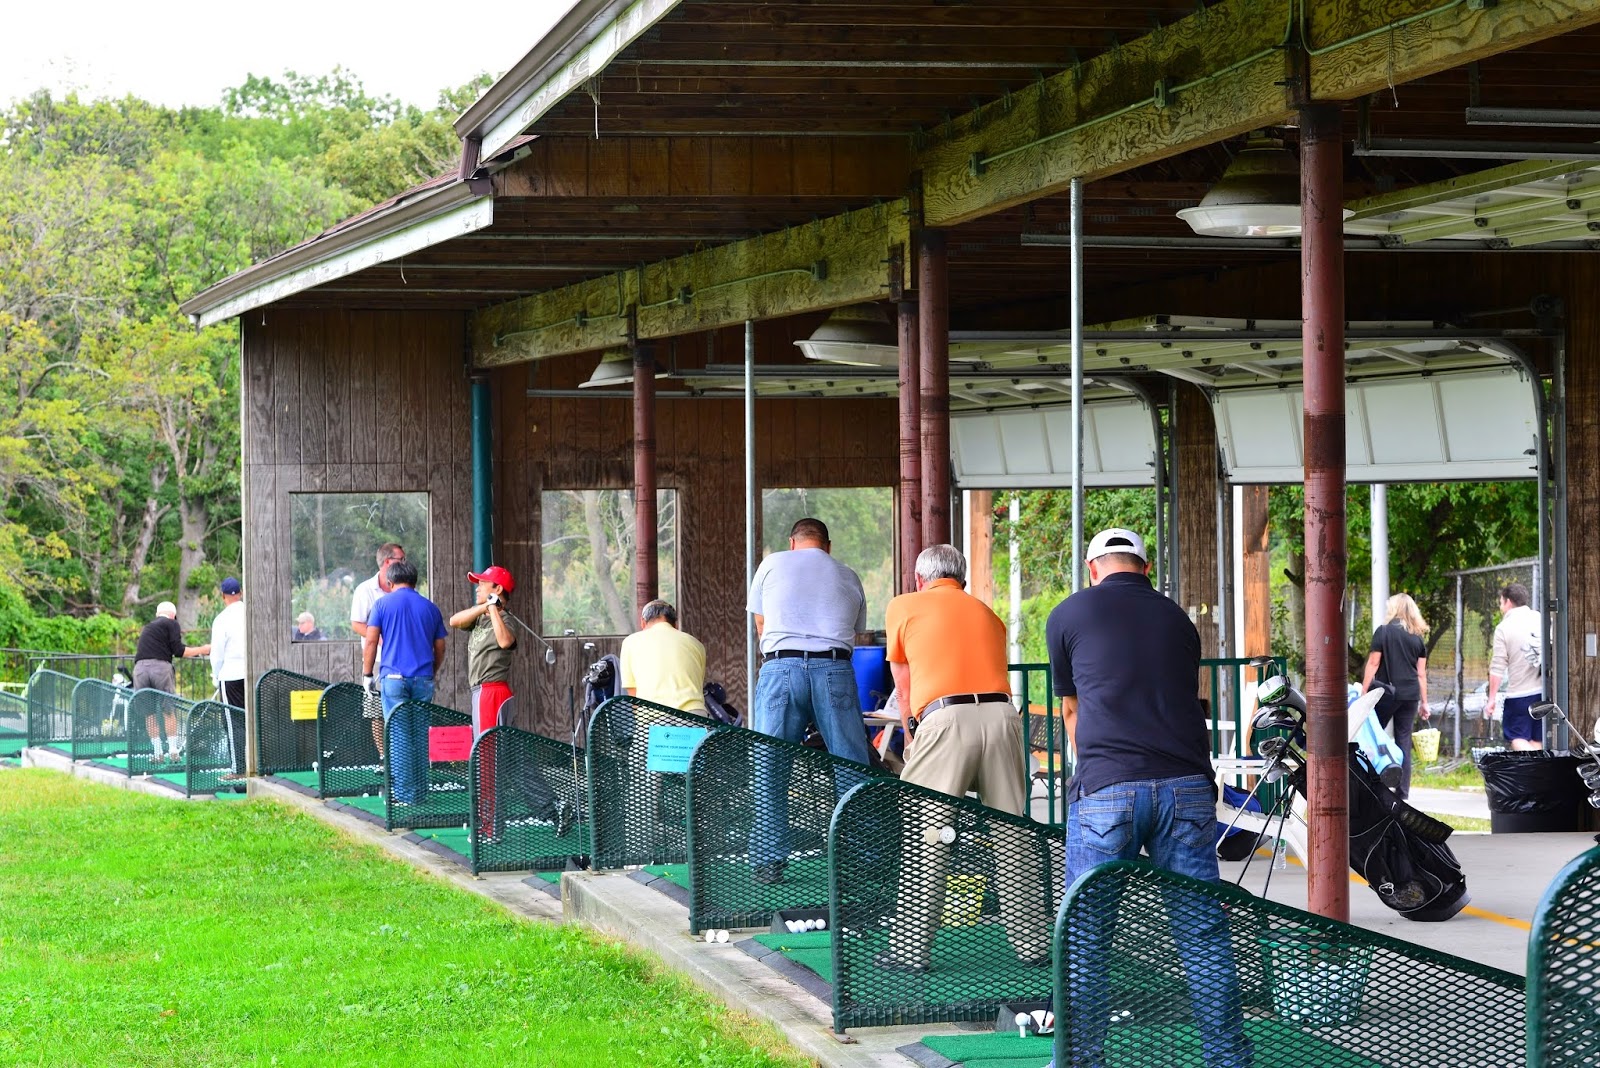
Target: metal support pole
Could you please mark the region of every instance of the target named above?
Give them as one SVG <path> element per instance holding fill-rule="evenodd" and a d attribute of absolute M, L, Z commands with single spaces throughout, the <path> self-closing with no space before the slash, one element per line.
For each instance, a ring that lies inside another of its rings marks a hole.
<path fill-rule="evenodd" d="M 916 557 L 922 547 L 921 406 L 918 331 L 918 305 L 913 301 L 902 301 L 897 304 L 899 439 L 899 592 L 915 592 L 914 570 Z"/>
<path fill-rule="evenodd" d="M 1083 418 L 1083 179 L 1075 176 L 1070 183 L 1070 352 L 1071 524 L 1069 582 L 1070 590 L 1075 592 L 1083 586 L 1084 529 Z"/>
<path fill-rule="evenodd" d="M 1009 504 L 1009 573 L 1008 654 L 1011 663 L 1022 663 L 1022 577 L 1020 541 L 1018 531 L 1020 516 L 1020 498 L 1013 492 Z M 1021 703 L 1025 708 L 1030 697 L 1021 690 L 1025 680 L 1022 672 L 1013 673 L 1012 691 L 1021 695 Z"/>
<path fill-rule="evenodd" d="M 758 493 L 756 477 L 754 425 L 755 419 L 754 363 L 756 346 L 754 321 L 747 320 L 745 324 L 744 345 L 744 440 L 746 592 L 750 587 L 756 567 L 757 550 L 756 529 L 756 512 Z M 753 707 L 757 653 L 756 637 L 753 617 L 744 612 L 746 636 L 746 708 Z"/>
<path fill-rule="evenodd" d="M 1168 472 L 1166 515 L 1167 550 L 1166 559 L 1168 577 L 1165 584 L 1167 596 L 1181 603 L 1182 577 L 1181 538 L 1178 511 L 1181 492 L 1180 469 L 1177 450 L 1178 420 L 1177 383 L 1172 381 L 1168 386 L 1167 417 L 1167 431 L 1162 443 L 1164 451 L 1163 461 Z"/>
<path fill-rule="evenodd" d="M 1567 333 L 1563 327 L 1554 348 L 1554 367 L 1552 412 L 1554 483 L 1552 495 L 1552 543 L 1550 572 L 1553 586 L 1552 597 L 1553 605 L 1549 610 L 1554 622 L 1548 623 L 1554 654 L 1553 699 L 1564 709 L 1570 708 L 1571 613 L 1569 597 L 1569 569 L 1567 512 L 1568 482 L 1565 371 L 1567 352 Z"/>
<path fill-rule="evenodd" d="M 481 571 L 493 564 L 492 439 L 492 399 L 488 380 L 482 376 L 471 380 L 470 386 L 471 404 L 472 519 L 473 533 L 473 571 Z"/>
<path fill-rule="evenodd" d="M 633 350 L 635 542 L 636 546 L 634 574 L 636 615 L 650 601 L 658 597 L 658 521 L 655 422 L 655 362 L 650 346 L 636 345 Z"/>
<path fill-rule="evenodd" d="M 1389 532 L 1386 483 L 1375 483 L 1370 487 L 1371 539 L 1371 582 L 1372 630 L 1386 621 L 1387 603 L 1390 593 Z"/>
<path fill-rule="evenodd" d="M 1455 585 L 1454 659 L 1455 681 L 1455 711 L 1453 729 L 1453 756 L 1459 758 L 1462 752 L 1461 741 L 1462 720 L 1463 716 L 1462 705 L 1464 697 L 1464 659 L 1462 642 L 1464 637 L 1463 610 L 1464 610 L 1463 577 L 1457 574 Z"/>
<path fill-rule="evenodd" d="M 1309 814 L 1308 908 L 1317 914 L 1349 922 L 1349 881 L 1346 628 L 1343 610 L 1346 563 L 1346 446 L 1342 202 L 1343 150 L 1340 111 L 1337 104 L 1309 103 L 1300 109 L 1304 392 L 1307 703 Z"/>
<path fill-rule="evenodd" d="M 924 546 L 950 542 L 949 414 L 949 327 L 948 260 L 946 236 L 942 231 L 923 231 L 919 238 L 919 324 L 921 419 L 922 538 Z"/>

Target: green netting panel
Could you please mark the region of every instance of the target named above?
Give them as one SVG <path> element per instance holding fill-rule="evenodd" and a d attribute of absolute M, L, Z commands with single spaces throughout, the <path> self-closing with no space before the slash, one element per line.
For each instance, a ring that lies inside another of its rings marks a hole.
<path fill-rule="evenodd" d="M 875 780 L 855 788 L 837 805 L 829 830 L 830 925 L 833 935 L 833 1007 L 836 1028 L 967 1020 L 993 1020 L 1002 1002 L 1048 999 L 1050 933 L 1063 876 L 1063 830 L 897 780 Z"/>
<path fill-rule="evenodd" d="M 315 765 L 318 797 L 329 798 L 378 794 L 384 784 L 384 764 L 378 748 L 378 739 L 383 728 L 381 702 L 356 683 L 340 682 L 328 686 L 319 696 L 316 707 L 315 733 L 317 758 Z"/>
<path fill-rule="evenodd" d="M 229 706 L 216 701 L 201 701 L 190 706 L 184 721 L 184 739 L 183 746 L 186 795 L 213 794 L 223 788 L 222 777 L 231 773 L 234 756 L 228 718 Z"/>
<path fill-rule="evenodd" d="M 393 709 L 386 722 L 386 745 L 385 816 L 388 829 L 407 828 L 468 827 L 472 815 L 469 769 L 473 738 L 469 714 L 425 701 L 404 701 Z"/>
<path fill-rule="evenodd" d="M 0 691 L 0 757 L 15 756 L 28 742 L 29 704 L 24 695 L 10 691 Z"/>
<path fill-rule="evenodd" d="M 72 733 L 70 752 L 73 760 L 101 760 L 126 754 L 128 747 L 128 718 L 129 704 L 133 691 L 96 679 L 83 679 L 74 687 L 72 701 Z"/>
<path fill-rule="evenodd" d="M 474 814 L 469 850 L 474 873 L 485 871 L 535 870 L 566 867 L 568 860 L 586 857 L 588 846 L 588 826 L 581 816 L 586 781 L 584 753 L 568 744 L 508 726 L 494 728 L 481 735 L 473 747 L 469 776 Z"/>
<path fill-rule="evenodd" d="M 691 930 L 768 926 L 777 909 L 828 907 L 827 830 L 835 806 L 844 793 L 878 773 L 862 765 L 752 731 L 729 727 L 706 738 L 694 752 L 686 781 Z"/>
<path fill-rule="evenodd" d="M 272 669 L 260 675 L 255 688 L 255 708 L 258 750 L 257 771 L 264 776 L 287 772 L 306 772 L 315 769 L 317 757 L 317 696 L 305 696 L 308 691 L 319 695 L 329 685 L 322 680 L 282 669 Z"/>
<path fill-rule="evenodd" d="M 184 743 L 184 721 L 193 703 L 171 693 L 147 688 L 133 691 L 127 701 L 128 774 L 134 776 L 175 772 L 181 769 L 181 761 L 170 759 L 169 742 L 174 734 L 181 750 Z M 152 741 L 152 729 L 156 740 Z"/>
<path fill-rule="evenodd" d="M 1179 876 L 1142 862 L 1126 861 L 1099 866 L 1077 882 L 1061 906 L 1055 929 L 1055 1061 L 1060 1066 L 1114 1065 L 1124 1068 L 1169 1068 L 1180 1065 L 1322 1068 L 1332 1065 L 1371 1068 L 1504 1068 L 1525 1063 L 1524 998 L 1522 977 L 1255 897 L 1231 884 L 1213 884 Z"/>
<path fill-rule="evenodd" d="M 594 713 L 589 724 L 586 748 L 592 866 L 597 869 L 686 861 L 684 775 L 693 746 L 708 733 L 723 726 L 707 718 L 624 695 L 607 700 Z"/>
<path fill-rule="evenodd" d="M 1572 1068 L 1600 1064 L 1600 849 L 1593 849 L 1568 864 L 1548 888 L 1534 919 L 1528 950 L 1527 1004 L 1528 1065 L 1532 1068 Z"/>
<path fill-rule="evenodd" d="M 29 746 L 55 746 L 69 751 L 73 735 L 72 692 L 80 680 L 56 671 L 38 670 L 31 676 L 26 695 L 29 705 Z"/>

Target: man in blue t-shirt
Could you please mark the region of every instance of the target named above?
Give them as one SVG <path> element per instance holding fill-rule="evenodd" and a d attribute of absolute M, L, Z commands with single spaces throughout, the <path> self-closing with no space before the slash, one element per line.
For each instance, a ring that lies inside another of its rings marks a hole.
<path fill-rule="evenodd" d="M 1069 887 L 1099 863 L 1138 858 L 1142 850 L 1156 866 L 1199 879 L 1217 882 L 1215 791 L 1205 713 L 1198 697 L 1201 641 L 1185 610 L 1152 587 L 1144 540 L 1134 531 L 1112 527 L 1094 536 L 1085 555 L 1091 585 L 1071 595 L 1052 611 L 1045 628 L 1055 690 L 1062 695 L 1065 730 L 1076 757 L 1075 774 L 1067 789 L 1066 883 Z M 1245 1068 L 1252 1063 L 1252 1048 L 1242 1029 L 1240 994 L 1225 914 L 1213 899 L 1169 900 L 1174 940 L 1185 967 L 1206 1068 Z M 1108 971 L 1105 956 L 1115 909 L 1071 938 L 1072 1065 L 1101 1068 L 1108 1016 L 1120 1007 L 1107 1003 Z"/>
<path fill-rule="evenodd" d="M 388 754 L 394 803 L 421 804 L 425 799 L 428 781 L 428 715 L 406 702 L 430 702 L 434 694 L 434 676 L 444 660 L 447 631 L 440 609 L 414 589 L 418 576 L 415 564 L 403 559 L 390 562 L 387 576 L 394 590 L 372 605 L 363 640 L 363 687 L 369 692 L 379 689 L 390 742 Z"/>

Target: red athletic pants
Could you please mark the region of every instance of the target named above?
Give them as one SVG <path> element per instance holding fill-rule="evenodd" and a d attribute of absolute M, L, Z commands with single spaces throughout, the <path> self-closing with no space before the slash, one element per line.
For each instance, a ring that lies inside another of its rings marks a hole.
<path fill-rule="evenodd" d="M 474 740 L 478 739 L 487 731 L 497 726 L 500 709 L 513 696 L 509 685 L 504 682 L 485 682 L 472 690 L 472 713 Z M 481 836 L 491 836 L 498 833 L 495 824 L 495 764 L 494 739 L 479 747 L 478 820 Z"/>

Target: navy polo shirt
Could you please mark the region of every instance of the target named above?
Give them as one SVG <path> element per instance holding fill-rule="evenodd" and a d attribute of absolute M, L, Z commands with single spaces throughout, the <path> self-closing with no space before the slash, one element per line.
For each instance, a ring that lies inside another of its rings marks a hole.
<path fill-rule="evenodd" d="M 1056 695 L 1078 697 L 1078 714 L 1075 732 L 1077 763 L 1067 797 L 1073 800 L 1119 782 L 1157 780 L 1193 775 L 1213 776 L 1205 714 L 1198 696 L 1200 641 L 1195 627 L 1181 607 L 1154 589 L 1146 576 L 1131 572 L 1116 572 L 1066 598 L 1050 614 L 1045 631 Z"/>

